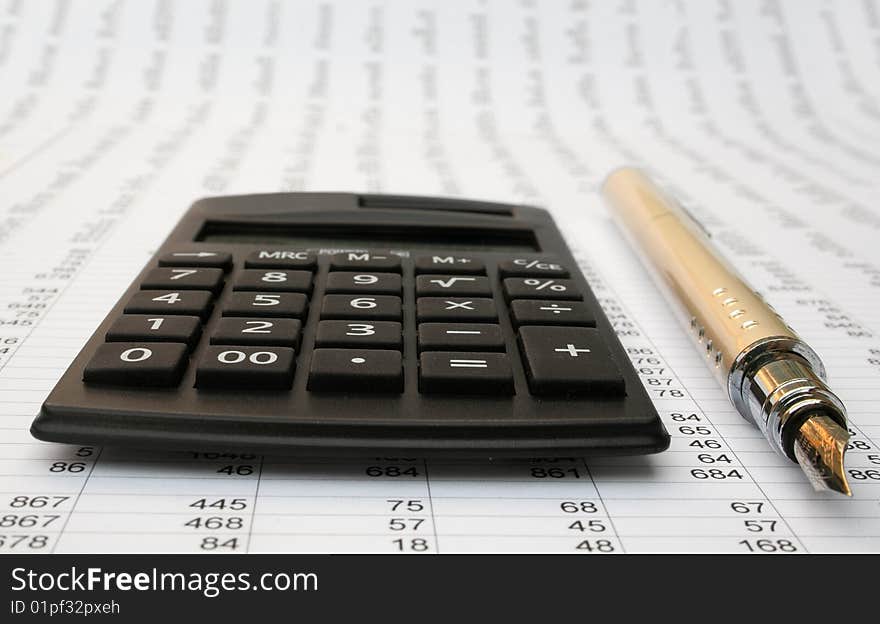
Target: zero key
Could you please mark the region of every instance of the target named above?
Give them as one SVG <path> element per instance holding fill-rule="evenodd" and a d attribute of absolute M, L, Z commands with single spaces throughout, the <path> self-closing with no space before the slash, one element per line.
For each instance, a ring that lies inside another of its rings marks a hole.
<path fill-rule="evenodd" d="M 83 371 L 83 381 L 87 383 L 156 387 L 177 385 L 180 381 L 187 364 L 187 345 L 180 343 L 154 343 L 114 342 L 101 344 Z"/>

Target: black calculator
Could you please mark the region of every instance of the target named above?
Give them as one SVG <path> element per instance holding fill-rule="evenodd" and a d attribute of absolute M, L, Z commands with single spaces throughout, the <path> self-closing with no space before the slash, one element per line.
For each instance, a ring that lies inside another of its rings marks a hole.
<path fill-rule="evenodd" d="M 626 354 L 550 215 L 539 208 L 456 199 L 333 193 L 282 193 L 205 198 L 194 204 L 91 337 L 46 400 L 31 429 L 36 438 L 58 442 L 296 454 L 380 454 L 411 452 L 426 456 L 521 457 L 651 453 L 665 450 L 670 438 Z"/>

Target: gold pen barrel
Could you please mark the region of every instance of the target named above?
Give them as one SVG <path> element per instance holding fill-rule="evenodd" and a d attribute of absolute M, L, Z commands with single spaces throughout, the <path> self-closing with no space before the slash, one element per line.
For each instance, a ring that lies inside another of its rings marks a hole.
<path fill-rule="evenodd" d="M 732 266 L 716 252 L 708 236 L 685 210 L 637 169 L 622 168 L 609 175 L 601 189 L 620 226 L 670 302 L 739 412 L 757 425 L 782 453 L 794 460 L 794 435 L 809 414 L 827 413 L 844 428 L 846 424 L 844 406 L 824 383 L 824 367 L 816 354 L 740 276 Z"/>

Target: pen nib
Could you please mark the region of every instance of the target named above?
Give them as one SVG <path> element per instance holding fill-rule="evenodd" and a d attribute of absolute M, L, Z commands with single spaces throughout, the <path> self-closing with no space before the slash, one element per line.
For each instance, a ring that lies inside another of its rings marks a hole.
<path fill-rule="evenodd" d="M 844 467 L 844 455 L 850 434 L 830 417 L 823 415 L 816 415 L 807 419 L 798 432 L 794 445 L 795 457 L 816 491 L 832 490 L 851 497 L 852 493 L 846 478 Z"/>

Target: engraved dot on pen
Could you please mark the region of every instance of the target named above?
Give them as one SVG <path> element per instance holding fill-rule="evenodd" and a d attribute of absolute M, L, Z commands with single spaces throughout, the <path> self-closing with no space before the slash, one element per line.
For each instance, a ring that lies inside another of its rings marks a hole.
<path fill-rule="evenodd" d="M 760 324 L 756 321 L 752 320 L 749 320 L 742 323 L 741 326 L 744 329 L 750 329 Z"/>
<path fill-rule="evenodd" d="M 741 309 L 736 309 L 729 313 L 729 318 L 733 319 L 743 315 L 745 314 L 745 311 Z"/>
<path fill-rule="evenodd" d="M 721 305 L 724 307 L 729 307 L 737 303 L 738 303 L 738 299 L 737 299 L 733 297 L 729 297 L 722 301 Z"/>
<path fill-rule="evenodd" d="M 718 297 L 727 292 L 727 289 L 723 287 L 719 287 L 721 288 L 717 288 L 711 293 L 715 296 Z"/>

